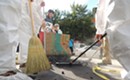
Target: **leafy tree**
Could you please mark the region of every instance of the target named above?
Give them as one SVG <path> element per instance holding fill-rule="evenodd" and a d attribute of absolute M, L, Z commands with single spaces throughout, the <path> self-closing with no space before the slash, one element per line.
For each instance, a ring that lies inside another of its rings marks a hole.
<path fill-rule="evenodd" d="M 87 10 L 87 5 L 73 4 L 69 7 L 71 7 L 71 12 L 72 13 L 63 11 L 55 10 L 55 19 L 54 23 L 59 23 L 63 32 L 63 33 L 68 34 L 70 34 L 73 39 L 77 39 L 81 41 L 85 41 L 90 38 L 92 38 L 95 34 L 95 27 L 93 27 L 92 19 L 93 17 L 93 13 Z"/>

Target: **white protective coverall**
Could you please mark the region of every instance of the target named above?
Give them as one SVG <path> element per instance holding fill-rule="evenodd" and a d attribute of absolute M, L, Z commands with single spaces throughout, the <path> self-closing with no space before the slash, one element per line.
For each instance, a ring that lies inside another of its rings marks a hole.
<path fill-rule="evenodd" d="M 28 50 L 28 46 L 29 40 L 32 35 L 32 29 L 31 25 L 32 27 L 30 17 L 30 12 L 28 2 L 28 0 L 23 0 L 22 9 L 22 20 L 20 26 L 19 32 L 20 36 L 20 59 L 19 57 L 20 64 L 25 63 L 26 63 Z M 42 19 L 42 14 L 41 9 L 44 9 L 42 8 L 41 7 L 41 3 L 44 1 L 42 0 L 34 0 L 32 4 L 33 9 L 32 7 L 32 9 L 34 21 L 35 29 L 35 31 L 37 34 L 42 23 L 43 17 Z"/>
<path fill-rule="evenodd" d="M 24 57 L 27 57 L 28 41 L 31 35 L 31 24 L 29 14 L 28 2 L 27 1 L 29 0 L 0 0 L 0 39 L 1 37 L 0 42 L 0 74 L 6 73 L 8 71 L 16 71 L 16 56 L 15 58 L 16 52 L 16 48 L 20 39 L 20 44 L 22 48 L 21 53 L 27 56 Z M 34 0 L 33 5 L 33 11 L 35 22 L 35 26 L 38 28 L 34 29 L 38 31 L 38 30 L 41 24 L 42 20 L 40 16 L 40 9 L 37 8 L 41 6 L 37 6 L 40 1 L 41 0 Z M 6 77 L 4 76 L 0 76 L 0 80 L 33 80 L 24 74 L 16 72 L 18 73 L 15 75 L 10 76 Z M 24 59 L 23 57 L 22 59 Z"/>
<path fill-rule="evenodd" d="M 6 73 L 7 71 L 16 70 L 15 59 L 16 47 L 18 43 L 18 30 L 20 26 L 19 27 L 21 20 L 21 0 L 0 0 L 0 39 L 1 37 L 0 42 L 0 74 Z M 17 73 L 16 75 L 8 76 L 9 77 L 1 76 L 0 75 L 0 80 L 32 80 L 32 79 L 25 75 L 21 73 Z"/>
<path fill-rule="evenodd" d="M 129 64 L 130 58 L 130 28 L 130 0 L 100 0 L 99 3 L 97 10 L 96 17 L 96 22 L 97 34 L 102 34 L 106 31 L 108 35 L 107 36 L 110 44 L 110 48 L 114 57 L 119 61 L 128 72 L 128 73 L 125 78 L 125 80 L 130 80 L 130 62 Z"/>

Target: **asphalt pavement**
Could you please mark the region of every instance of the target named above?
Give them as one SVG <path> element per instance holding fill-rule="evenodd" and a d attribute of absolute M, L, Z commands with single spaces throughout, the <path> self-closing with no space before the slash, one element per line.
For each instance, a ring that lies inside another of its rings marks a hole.
<path fill-rule="evenodd" d="M 78 59 L 78 62 L 81 62 L 79 63 L 83 65 L 78 65 L 66 66 L 62 65 L 60 66 L 52 65 L 52 69 L 50 71 L 46 71 L 40 72 L 39 73 L 34 75 L 35 77 L 35 79 L 33 80 L 104 80 L 102 76 L 107 77 L 108 80 L 124 80 L 121 78 L 125 75 L 122 76 L 122 72 L 125 72 L 125 69 L 121 66 L 119 62 L 113 58 L 112 59 L 112 65 L 102 65 L 97 67 L 99 68 L 95 68 L 96 73 L 95 71 L 94 73 L 94 67 L 98 65 L 97 64 L 101 62 L 102 60 L 100 58 L 100 50 L 97 51 L 95 55 L 92 54 L 94 54 L 98 47 L 95 47 L 93 48 L 88 51 L 82 56 Z M 71 57 L 72 61 L 74 59 L 82 52 L 88 47 L 86 46 L 80 49 L 77 49 L 75 55 Z M 88 62 L 88 61 L 93 55 L 93 58 Z M 99 74 L 96 74 L 97 73 Z"/>

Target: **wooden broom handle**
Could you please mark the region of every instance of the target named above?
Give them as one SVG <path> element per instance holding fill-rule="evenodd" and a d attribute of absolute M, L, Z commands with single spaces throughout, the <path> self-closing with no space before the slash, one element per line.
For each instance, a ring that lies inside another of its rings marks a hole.
<path fill-rule="evenodd" d="M 27 0 L 29 1 L 29 5 L 30 15 L 32 27 L 32 35 L 35 35 L 34 26 L 34 21 L 32 11 L 32 0 Z"/>

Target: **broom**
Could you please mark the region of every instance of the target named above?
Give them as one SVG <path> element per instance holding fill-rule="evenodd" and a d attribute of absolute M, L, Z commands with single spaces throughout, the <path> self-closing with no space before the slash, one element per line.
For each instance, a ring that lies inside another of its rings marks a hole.
<path fill-rule="evenodd" d="M 41 71 L 45 71 L 50 69 L 51 67 L 48 59 L 45 53 L 45 49 L 44 51 L 43 46 L 39 38 L 35 35 L 34 28 L 34 22 L 32 12 L 32 7 L 31 0 L 27 0 L 29 1 L 30 15 L 32 27 L 32 36 L 30 40 L 29 41 L 28 52 L 28 56 L 26 66 L 26 72 L 27 74 L 36 73 Z"/>

